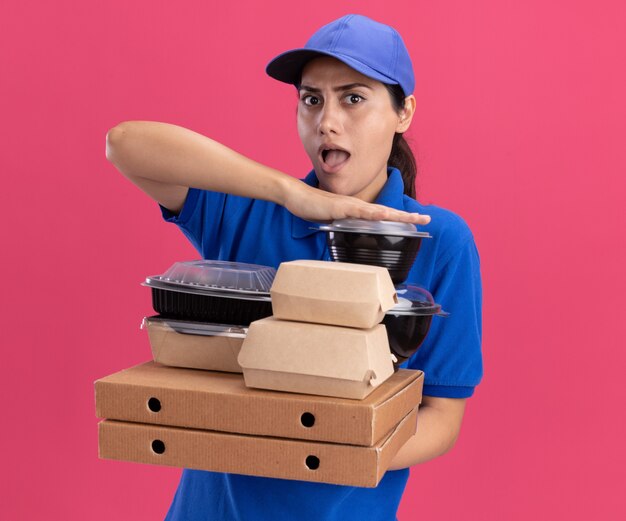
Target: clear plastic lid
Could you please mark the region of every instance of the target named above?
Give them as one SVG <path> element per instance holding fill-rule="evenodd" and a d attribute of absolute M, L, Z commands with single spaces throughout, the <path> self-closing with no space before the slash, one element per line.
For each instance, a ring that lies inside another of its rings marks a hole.
<path fill-rule="evenodd" d="M 157 285 L 153 283 L 213 291 L 223 291 L 249 293 L 264 293 L 268 294 L 276 273 L 275 269 L 271 267 L 235 262 L 212 260 L 189 261 L 177 262 L 168 269 L 163 275 L 150 277 L 146 281 L 147 285 Z"/>
<path fill-rule="evenodd" d="M 329 225 L 320 225 L 319 230 L 326 231 L 368 233 L 370 234 L 415 237 L 430 237 L 429 233 L 417 231 L 416 226 L 410 223 L 405 223 L 390 221 L 374 221 L 362 219 L 340 219 L 334 221 Z"/>
<path fill-rule="evenodd" d="M 148 325 L 160 327 L 170 328 L 180 333 L 204 336 L 224 336 L 234 338 L 245 338 L 249 329 L 243 326 L 220 324 L 188 321 L 153 316 L 151 317 L 146 317 L 142 320 L 141 329 L 145 329 Z"/>
<path fill-rule="evenodd" d="M 443 312 L 440 305 L 435 303 L 431 294 L 425 289 L 415 285 L 407 285 L 404 284 L 396 286 L 396 291 L 398 299 L 398 304 L 388 311 L 387 314 L 397 315 L 401 314 L 414 315 L 447 315 L 447 313 Z"/>

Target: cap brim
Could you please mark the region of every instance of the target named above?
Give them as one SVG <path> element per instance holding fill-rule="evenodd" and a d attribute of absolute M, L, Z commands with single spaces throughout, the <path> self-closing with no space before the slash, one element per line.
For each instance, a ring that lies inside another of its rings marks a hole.
<path fill-rule="evenodd" d="M 334 53 L 309 48 L 307 49 L 298 49 L 287 51 L 279 55 L 270 62 L 266 67 L 266 73 L 273 78 L 283 82 L 295 85 L 299 84 L 303 67 L 310 61 L 315 58 L 322 56 L 329 56 L 341 61 L 350 67 L 370 78 L 389 84 L 398 84 L 398 82 L 382 74 L 368 66 L 350 57 L 338 53 Z"/>

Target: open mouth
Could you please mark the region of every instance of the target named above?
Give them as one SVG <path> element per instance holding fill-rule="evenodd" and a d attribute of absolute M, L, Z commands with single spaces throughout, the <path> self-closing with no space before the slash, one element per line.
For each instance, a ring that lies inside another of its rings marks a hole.
<path fill-rule="evenodd" d="M 350 158 L 350 154 L 346 151 L 339 149 L 326 148 L 321 150 L 321 156 L 324 164 L 332 168 L 340 165 L 346 161 Z"/>

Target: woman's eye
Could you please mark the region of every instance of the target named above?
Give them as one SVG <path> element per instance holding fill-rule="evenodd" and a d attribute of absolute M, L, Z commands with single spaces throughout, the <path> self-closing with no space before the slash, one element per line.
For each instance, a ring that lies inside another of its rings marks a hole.
<path fill-rule="evenodd" d="M 302 100 L 305 104 L 306 105 L 311 106 L 318 105 L 320 102 L 319 98 L 316 97 L 312 95 L 307 95 L 302 98 Z"/>
<path fill-rule="evenodd" d="M 364 99 L 363 97 L 357 94 L 350 94 L 345 97 L 346 101 L 347 99 L 348 104 L 356 104 L 360 102 Z"/>

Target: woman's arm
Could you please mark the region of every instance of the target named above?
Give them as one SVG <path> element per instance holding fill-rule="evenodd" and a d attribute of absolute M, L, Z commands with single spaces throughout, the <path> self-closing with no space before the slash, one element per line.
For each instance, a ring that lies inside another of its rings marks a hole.
<path fill-rule="evenodd" d="M 342 218 L 382 219 L 424 224 L 430 221 L 430 217 L 400 211 L 362 201 L 353 197 L 341 196 L 313 188 L 288 175 L 253 161 L 221 144 L 193 131 L 177 126 L 160 122 L 130 121 L 119 124 L 107 133 L 106 155 L 119 171 L 156 201 L 173 212 L 181 210 L 190 187 L 271 201 L 284 206 L 293 213 L 306 220 L 322 222 Z"/>
<path fill-rule="evenodd" d="M 389 470 L 395 470 L 412 466 L 429 460 L 444 454 L 453 447 L 459 434 L 464 412 L 466 399 L 441 398 L 424 396 L 418 414 L 418 424 L 417 433 L 407 441 L 392 460 Z"/>

